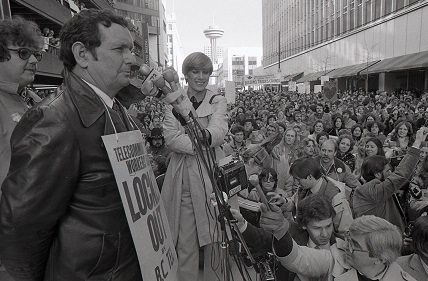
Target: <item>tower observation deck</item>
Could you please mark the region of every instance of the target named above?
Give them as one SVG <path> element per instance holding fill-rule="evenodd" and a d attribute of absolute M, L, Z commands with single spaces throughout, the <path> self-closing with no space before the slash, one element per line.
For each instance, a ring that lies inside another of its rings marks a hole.
<path fill-rule="evenodd" d="M 220 29 L 218 26 L 212 25 L 214 26 L 209 26 L 209 28 L 203 31 L 206 37 L 210 39 L 211 47 L 211 57 L 213 64 L 216 64 L 217 62 L 217 57 L 216 59 L 217 53 L 216 55 L 217 51 L 216 41 L 217 39 L 222 37 L 224 33 L 224 30 Z"/>

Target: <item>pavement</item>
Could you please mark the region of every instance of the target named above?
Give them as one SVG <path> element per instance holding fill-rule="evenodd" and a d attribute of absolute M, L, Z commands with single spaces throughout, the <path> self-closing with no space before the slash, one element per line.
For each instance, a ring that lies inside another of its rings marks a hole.
<path fill-rule="evenodd" d="M 252 281 L 260 280 L 256 278 L 256 274 L 255 270 L 251 267 L 250 268 L 246 267 L 249 273 L 251 279 L 247 278 L 242 278 L 242 277 L 236 265 L 232 261 L 232 272 L 233 278 L 230 278 L 230 280 L 238 281 L 242 281 L 247 280 L 247 281 L 254 280 Z M 4 269 L 0 269 L 0 281 L 14 281 L 13 279 Z M 203 270 L 201 269 L 200 268 L 199 273 L 198 281 L 204 281 L 203 278 Z"/>
<path fill-rule="evenodd" d="M 232 270 L 231 268 L 232 276 L 234 277 L 230 277 L 230 280 L 237 281 L 259 281 L 260 279 L 259 275 L 258 277 L 253 267 L 246 267 L 247 270 L 249 275 L 249 277 L 248 279 L 246 274 L 244 277 L 246 278 L 243 278 L 234 262 L 230 262 L 232 263 Z M 198 281 L 204 281 L 203 276 L 203 269 L 201 269 L 199 270 Z M 244 269 L 244 273 L 245 275 L 245 271 Z M 4 280 L 2 280 L 0 279 L 2 281 Z"/>

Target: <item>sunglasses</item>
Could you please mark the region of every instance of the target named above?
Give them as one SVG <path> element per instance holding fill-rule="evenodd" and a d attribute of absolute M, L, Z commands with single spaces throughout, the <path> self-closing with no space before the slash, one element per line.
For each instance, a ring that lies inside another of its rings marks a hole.
<path fill-rule="evenodd" d="M 263 178 L 262 179 L 263 182 L 269 182 L 267 181 L 271 182 L 275 182 L 275 180 L 273 176 L 268 177 L 266 176 Z"/>
<path fill-rule="evenodd" d="M 8 48 L 9 51 L 14 51 L 18 52 L 19 57 L 23 60 L 27 60 L 32 56 L 30 55 L 34 55 L 34 56 L 39 63 L 41 61 L 43 57 L 43 53 L 40 51 L 33 51 L 27 48 L 12 49 Z"/>

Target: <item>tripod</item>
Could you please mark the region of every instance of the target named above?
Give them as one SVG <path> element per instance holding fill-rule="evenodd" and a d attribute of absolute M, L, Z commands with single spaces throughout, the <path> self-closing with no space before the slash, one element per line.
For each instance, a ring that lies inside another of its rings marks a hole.
<path fill-rule="evenodd" d="M 213 189 L 213 202 L 218 210 L 218 220 L 220 227 L 220 265 L 222 280 L 229 281 L 232 275 L 231 268 L 231 264 L 229 247 L 229 243 L 236 242 L 236 235 L 240 241 L 257 273 L 259 269 L 252 255 L 241 234 L 238 230 L 237 222 L 232 215 L 230 211 L 230 206 L 223 195 L 225 193 L 221 190 L 228 190 L 224 185 L 224 181 L 220 180 L 225 177 L 222 175 L 223 169 L 220 168 L 215 160 L 215 154 L 213 148 L 210 148 L 207 137 L 203 132 L 203 130 L 196 117 L 191 112 L 186 122 L 179 114 L 174 114 L 183 126 L 190 138 L 195 151 L 197 159 L 208 172 L 210 182 Z M 243 279 L 244 280 L 252 280 L 248 272 L 239 256 L 235 254 L 233 257 Z M 244 278 L 246 274 L 247 279 Z"/>

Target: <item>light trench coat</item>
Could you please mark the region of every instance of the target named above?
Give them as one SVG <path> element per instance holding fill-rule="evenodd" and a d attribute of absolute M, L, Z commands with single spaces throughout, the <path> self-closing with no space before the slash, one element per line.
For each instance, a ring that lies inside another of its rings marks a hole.
<path fill-rule="evenodd" d="M 171 159 L 169 163 L 161 193 L 174 242 L 176 245 L 178 236 L 183 177 L 183 173 L 188 173 L 190 182 L 190 190 L 196 222 L 199 243 L 200 247 L 214 242 L 212 235 L 218 220 L 214 217 L 213 207 L 210 201 L 210 196 L 213 191 L 211 183 L 208 176 L 208 173 L 201 163 L 197 161 L 192 143 L 184 128 L 172 113 L 172 106 L 168 105 L 165 111 L 165 119 L 163 124 L 165 141 L 171 152 Z M 211 147 L 214 147 L 217 161 L 225 156 L 220 146 L 223 144 L 225 135 L 228 131 L 227 104 L 226 98 L 222 96 L 216 95 L 211 91 L 207 90 L 206 95 L 202 102 L 196 111 L 201 126 L 209 131 L 211 135 Z M 206 206 L 210 206 L 210 211 Z"/>

